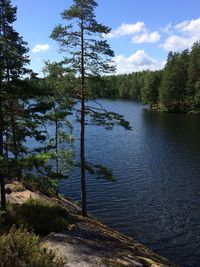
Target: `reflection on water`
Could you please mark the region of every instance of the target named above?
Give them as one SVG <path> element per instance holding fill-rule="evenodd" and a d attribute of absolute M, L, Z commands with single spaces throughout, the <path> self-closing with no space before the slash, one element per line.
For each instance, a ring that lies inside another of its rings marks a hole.
<path fill-rule="evenodd" d="M 129 235 L 148 246 L 160 254 L 167 257 L 182 266 L 197 267 L 200 261 L 200 145 L 200 117 L 190 115 L 158 113 L 146 110 L 140 103 L 128 101 L 121 101 L 99 100 L 103 105 L 111 110 L 124 114 L 131 123 L 134 131 L 127 131 L 118 127 L 111 131 L 107 131 L 101 128 L 93 127 L 87 127 L 87 137 L 86 153 L 89 160 L 103 164 L 111 168 L 118 179 L 116 183 L 95 180 L 95 178 L 88 176 L 88 189 L 89 211 L 108 225 Z M 79 173 L 75 171 L 69 181 L 61 184 L 60 192 L 79 200 Z M 78 129 L 76 125 L 74 134 L 78 134 Z"/>

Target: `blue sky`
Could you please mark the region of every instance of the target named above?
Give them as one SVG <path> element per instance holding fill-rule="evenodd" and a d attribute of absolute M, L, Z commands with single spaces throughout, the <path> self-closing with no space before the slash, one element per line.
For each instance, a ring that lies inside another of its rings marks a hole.
<path fill-rule="evenodd" d="M 115 60 L 117 67 L 117 73 L 128 73 L 145 69 L 159 69 L 164 66 L 167 55 L 169 51 L 181 51 L 187 48 L 191 48 L 192 43 L 200 39 L 200 0 L 115 0 L 98 0 L 99 5 L 96 9 L 97 20 L 112 28 L 111 34 L 105 36 L 115 53 Z M 56 61 L 62 59 L 62 55 L 58 53 L 58 46 L 55 41 L 51 40 L 49 37 L 54 26 L 61 22 L 60 13 L 72 4 L 72 0 L 11 0 L 12 4 L 18 8 L 17 16 L 17 20 L 15 24 L 15 29 L 23 36 L 24 40 L 28 42 L 28 47 L 30 48 L 31 68 L 35 71 L 40 73 L 44 65 L 44 60 Z"/>

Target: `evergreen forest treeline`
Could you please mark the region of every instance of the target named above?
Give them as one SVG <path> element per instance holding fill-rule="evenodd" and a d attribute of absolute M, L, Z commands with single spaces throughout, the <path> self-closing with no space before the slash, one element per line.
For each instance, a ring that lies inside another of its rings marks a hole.
<path fill-rule="evenodd" d="M 130 74 L 108 76 L 104 77 L 104 83 L 91 92 L 97 97 L 116 98 L 126 98 L 136 100 L 140 100 L 146 104 L 150 104 L 152 108 L 168 112 L 199 113 L 200 109 L 200 42 L 195 42 L 190 52 L 188 49 L 180 53 L 174 52 L 176 53 L 170 52 L 168 55 L 166 64 L 163 70 L 155 71 L 147 71 L 137 72 Z"/>

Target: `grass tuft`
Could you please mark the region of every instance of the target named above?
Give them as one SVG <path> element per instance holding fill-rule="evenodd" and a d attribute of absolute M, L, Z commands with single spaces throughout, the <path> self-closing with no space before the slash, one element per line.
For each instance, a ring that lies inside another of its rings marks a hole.
<path fill-rule="evenodd" d="M 31 233 L 26 230 L 21 228 L 17 229 L 13 227 L 7 234 L 3 234 L 0 238 L 0 267 L 58 267 L 63 267 L 64 265 L 63 261 L 59 258 L 56 258 L 54 253 L 42 247 L 39 243 L 39 238 L 35 234 Z"/>
<path fill-rule="evenodd" d="M 55 204 L 52 204 L 47 201 L 43 200 L 33 199 L 31 199 L 19 206 L 15 212 L 15 216 L 17 220 L 21 225 L 25 225 L 26 226 L 28 230 L 32 230 L 37 234 L 41 236 L 43 236 L 47 235 L 52 232 L 60 232 L 67 229 L 69 223 L 68 222 L 68 214 L 66 210 L 62 207 Z"/>

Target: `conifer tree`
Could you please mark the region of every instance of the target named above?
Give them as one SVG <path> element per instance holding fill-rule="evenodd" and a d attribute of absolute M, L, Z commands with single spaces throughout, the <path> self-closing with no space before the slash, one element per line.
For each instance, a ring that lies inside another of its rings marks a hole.
<path fill-rule="evenodd" d="M 99 77 L 100 74 L 107 73 L 114 70 L 114 68 L 111 63 L 111 58 L 114 54 L 106 40 L 102 36 L 110 32 L 110 28 L 98 23 L 95 16 L 94 10 L 97 6 L 97 2 L 94 0 L 73 0 L 73 4 L 69 9 L 64 11 L 61 15 L 64 20 L 68 21 L 69 24 L 65 26 L 61 25 L 56 26 L 50 36 L 59 43 L 61 51 L 65 52 L 70 66 L 76 73 L 79 78 L 79 91 L 78 96 L 80 99 L 80 110 L 77 111 L 80 115 L 78 119 L 80 123 L 80 154 L 81 186 L 82 212 L 82 216 L 87 216 L 86 185 L 86 168 L 91 168 L 89 167 L 85 158 L 85 128 L 86 122 L 89 123 L 86 119 L 86 115 L 91 114 L 93 119 L 89 122 L 98 125 L 103 125 L 106 127 L 112 127 L 114 123 L 122 124 L 124 126 L 128 128 L 129 126 L 127 122 L 123 118 L 123 117 L 113 112 L 108 112 L 103 109 L 88 106 L 86 100 L 88 100 L 88 93 L 87 82 L 89 77 Z M 104 167 L 99 169 L 104 172 Z"/>
<path fill-rule="evenodd" d="M 39 117 L 39 112 L 44 110 L 44 108 L 40 101 L 34 101 L 41 92 L 39 88 L 33 80 L 23 80 L 24 74 L 29 74 L 32 72 L 25 66 L 29 63 L 29 59 L 27 55 L 28 50 L 27 43 L 23 41 L 22 37 L 14 30 L 13 25 L 16 19 L 16 7 L 13 7 L 10 0 L 1 0 L 0 3 L 0 171 L 1 193 L 1 205 L 4 210 L 6 205 L 5 190 L 5 180 L 20 179 L 24 176 L 24 167 L 30 170 L 33 165 L 29 163 L 36 163 L 32 156 L 27 160 L 25 160 L 25 156 L 28 152 L 28 148 L 24 145 L 28 138 L 34 138 L 39 141 L 44 141 L 44 134 L 39 129 L 42 123 L 41 115 Z M 29 152 L 34 154 L 34 151 Z M 41 157 L 39 161 L 41 162 Z"/>
<path fill-rule="evenodd" d="M 7 157 L 9 148 L 8 147 L 10 143 L 12 148 L 12 155 L 14 156 L 16 165 L 18 160 L 18 148 L 16 118 L 16 109 L 18 108 L 18 104 L 16 101 L 16 89 L 15 91 L 16 84 L 16 80 L 23 74 L 27 73 L 27 69 L 23 67 L 29 62 L 27 55 L 27 51 L 26 44 L 19 35 L 13 28 L 13 24 L 16 19 L 16 7 L 12 7 L 10 0 L 1 0 L 0 3 L 0 148 L 1 168 L 0 172 L 1 190 L 1 204 L 4 209 L 5 207 L 5 197 L 4 184 L 6 173 L 6 165 L 8 164 Z M 16 166 L 17 170 L 19 168 Z"/>
<path fill-rule="evenodd" d="M 68 115 L 72 115 L 71 110 L 73 106 L 74 102 L 73 90 L 76 80 L 73 74 L 69 69 L 65 67 L 65 62 L 55 62 L 51 63 L 47 61 L 43 70 L 45 77 L 43 81 L 45 85 L 51 92 L 51 96 L 47 96 L 47 101 L 52 105 L 51 109 L 47 111 L 47 115 L 45 117 L 47 122 L 47 126 L 51 128 L 49 141 L 51 149 L 54 153 L 55 157 L 55 173 L 57 177 L 57 184 L 56 193 L 58 193 L 59 182 L 61 179 L 68 178 L 68 174 L 73 166 L 73 159 L 74 153 L 72 148 L 74 139 L 72 135 L 72 130 L 73 128 L 71 123 L 68 119 Z"/>
<path fill-rule="evenodd" d="M 200 41 L 199 41 L 195 43 L 194 43 L 190 54 L 188 72 L 188 78 L 186 91 L 187 95 L 187 102 L 191 109 L 195 109 L 199 110 L 200 108 Z"/>
<path fill-rule="evenodd" d="M 153 106 L 158 104 L 158 90 L 160 86 L 162 77 L 162 73 L 161 71 L 157 71 L 151 72 L 153 71 L 148 71 L 145 76 L 144 83 L 144 85 L 141 91 L 141 96 L 143 103 L 149 103 L 153 108 Z"/>
<path fill-rule="evenodd" d="M 162 80 L 160 89 L 159 94 L 161 109 L 171 112 L 181 112 L 179 111 L 185 112 L 185 99 L 187 79 L 188 67 L 189 56 L 189 52 L 190 51 L 186 50 L 181 53 L 174 53 L 170 52 L 168 56 L 167 62 L 164 69 L 163 74 L 163 78 Z"/>

